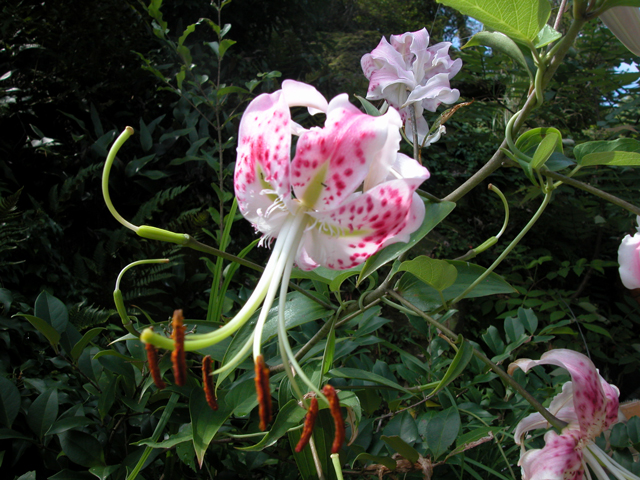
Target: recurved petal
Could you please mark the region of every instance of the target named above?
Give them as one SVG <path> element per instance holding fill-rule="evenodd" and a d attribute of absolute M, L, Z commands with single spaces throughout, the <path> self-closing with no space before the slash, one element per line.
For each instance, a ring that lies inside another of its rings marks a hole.
<path fill-rule="evenodd" d="M 594 438 L 600 434 L 609 422 L 610 409 L 606 407 L 610 401 L 607 397 L 602 386 L 602 382 L 606 383 L 599 374 L 591 360 L 583 354 L 567 349 L 556 349 L 544 353 L 539 360 L 520 359 L 514 363 L 525 371 L 537 365 L 547 364 L 562 367 L 571 374 L 573 386 L 573 401 L 575 413 L 582 433 L 590 438 Z M 509 370 L 513 370 L 510 365 Z"/>
<path fill-rule="evenodd" d="M 303 269 L 311 269 L 319 265 L 334 269 L 348 269 L 358 265 L 387 245 L 398 242 L 406 242 L 410 234 L 421 224 L 424 217 L 424 204 L 414 192 L 429 174 L 422 166 L 424 174 L 420 177 L 410 179 L 394 180 L 383 183 L 362 194 L 355 194 L 345 203 L 332 211 L 310 213 L 317 221 L 304 235 L 296 260 L 299 267 Z"/>
<path fill-rule="evenodd" d="M 405 105 L 417 102 L 421 102 L 423 107 L 430 111 L 435 111 L 441 103 L 451 104 L 456 102 L 459 98 L 460 94 L 457 89 L 451 89 L 448 75 L 445 73 L 439 73 L 428 80 L 425 85 L 419 85 L 414 89 L 406 100 Z"/>
<path fill-rule="evenodd" d="M 640 10 L 636 7 L 614 7 L 601 14 L 600 18 L 611 31 L 630 51 L 636 55 L 640 55 L 640 37 L 639 33 L 640 27 Z"/>
<path fill-rule="evenodd" d="M 629 289 L 633 289 L 640 288 L 640 232 L 632 236 L 628 235 L 624 237 L 619 248 L 618 253 L 619 272 L 623 285 Z"/>
<path fill-rule="evenodd" d="M 555 431 L 550 431 L 545 434 L 545 448 L 530 450 L 521 456 L 519 463 L 522 469 L 522 480 L 582 480 L 584 476 L 583 455 L 578 443 L 580 433 L 570 430 L 565 430 L 563 434 L 559 436 Z"/>
<path fill-rule="evenodd" d="M 278 198 L 287 200 L 290 195 L 289 170 L 291 138 L 290 128 L 291 122 L 289 108 L 283 97 L 283 91 L 279 90 L 271 94 L 263 94 L 254 99 L 247 108 L 240 123 L 236 167 L 234 177 L 234 185 L 239 208 L 244 217 L 265 233 L 273 233 L 264 231 L 280 228 L 272 222 L 267 221 L 268 214 L 272 211 L 271 207 Z"/>
<path fill-rule="evenodd" d="M 298 106 L 307 107 L 311 115 L 327 111 L 328 105 L 327 101 L 323 95 L 314 87 L 308 84 L 292 80 L 284 80 L 282 84 L 282 90 L 286 104 L 290 107 L 294 107 Z"/>
<path fill-rule="evenodd" d="M 391 123 L 389 115 L 374 117 L 363 114 L 356 107 L 349 103 L 347 94 L 342 94 L 331 100 L 328 108 L 326 126 L 322 129 L 312 129 L 301 136 L 296 147 L 296 153 L 291 166 L 291 183 L 296 197 L 307 207 L 317 211 L 329 211 L 345 201 L 362 183 L 368 174 L 373 162 L 380 157 L 381 152 L 386 152 L 388 136 L 398 129 L 398 125 Z M 400 138 L 396 138 L 395 146 L 396 152 Z"/>
<path fill-rule="evenodd" d="M 551 414 L 563 421 L 568 423 L 570 428 L 579 428 L 578 419 L 575 413 L 573 402 L 573 384 L 569 381 L 564 384 L 561 392 L 553 398 L 548 409 Z M 522 419 L 515 428 L 514 435 L 516 444 L 522 445 L 524 440 L 525 434 L 530 431 L 541 428 L 547 428 L 551 427 L 540 413 L 536 412 Z"/>

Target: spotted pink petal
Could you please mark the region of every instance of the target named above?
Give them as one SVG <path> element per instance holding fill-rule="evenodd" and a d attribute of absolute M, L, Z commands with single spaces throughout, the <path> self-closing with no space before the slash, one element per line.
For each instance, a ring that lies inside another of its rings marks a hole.
<path fill-rule="evenodd" d="M 392 243 L 408 241 L 410 235 L 422 222 L 425 212 L 423 203 L 413 192 L 428 176 L 428 172 L 422 167 L 423 175 L 417 178 L 387 181 L 362 194 L 353 194 L 349 200 L 332 211 L 308 213 L 318 221 L 304 234 L 296 260 L 297 265 L 305 271 L 320 265 L 333 269 L 347 269 L 357 266 L 382 248 Z"/>
<path fill-rule="evenodd" d="M 236 167 L 234 177 L 234 186 L 239 208 L 244 217 L 265 233 L 269 233 L 278 227 L 267 221 L 269 208 L 278 197 L 286 198 L 290 196 L 289 172 L 291 139 L 290 126 L 291 120 L 289 110 L 280 90 L 274 93 L 260 95 L 249 104 L 240 122 Z M 270 191 L 266 195 L 265 190 Z"/>
<path fill-rule="evenodd" d="M 551 414 L 563 421 L 568 423 L 570 428 L 579 428 L 578 419 L 574 410 L 573 397 L 573 383 L 570 381 L 564 384 L 561 392 L 553 398 L 548 409 Z M 519 445 L 523 444 L 525 434 L 530 431 L 541 428 L 549 428 L 550 426 L 546 419 L 540 413 L 536 412 L 519 421 L 514 432 L 515 443 Z"/>
<path fill-rule="evenodd" d="M 552 430 L 545 433 L 545 448 L 529 450 L 521 456 L 519 463 L 522 469 L 522 480 L 582 480 L 584 476 L 583 456 L 581 447 L 579 446 L 580 434 L 573 430 L 565 430 L 561 436 Z"/>
<path fill-rule="evenodd" d="M 626 288 L 631 289 L 640 288 L 640 233 L 636 233 L 634 236 L 626 235 L 623 239 L 619 248 L 618 253 L 619 272 L 623 284 Z M 638 222 L 640 225 L 640 217 L 638 217 Z"/>
<path fill-rule="evenodd" d="M 296 198 L 302 201 L 306 207 L 319 211 L 330 211 L 343 202 L 362 184 L 374 162 L 384 151 L 388 157 L 391 147 L 397 151 L 400 138 L 396 128 L 392 129 L 390 119 L 397 118 L 397 112 L 391 111 L 386 115 L 377 117 L 365 115 L 349 103 L 347 94 L 336 96 L 330 103 L 327 112 L 326 126 L 322 129 L 312 129 L 301 136 L 296 147 L 296 154 L 291 165 L 291 182 Z M 387 146 L 388 135 L 393 135 L 392 130 L 396 130 L 395 137 L 395 145 Z M 389 167 L 379 164 L 375 167 L 387 171 Z"/>
<path fill-rule="evenodd" d="M 582 433 L 589 438 L 595 438 L 605 429 L 609 421 L 610 409 L 606 407 L 610 401 L 605 394 L 602 385 L 604 381 L 597 371 L 592 361 L 583 354 L 567 349 L 556 349 L 544 353 L 540 360 L 519 359 L 514 363 L 525 371 L 537 365 L 555 365 L 566 369 L 572 377 L 574 410 Z M 513 370 L 510 365 L 509 370 Z"/>

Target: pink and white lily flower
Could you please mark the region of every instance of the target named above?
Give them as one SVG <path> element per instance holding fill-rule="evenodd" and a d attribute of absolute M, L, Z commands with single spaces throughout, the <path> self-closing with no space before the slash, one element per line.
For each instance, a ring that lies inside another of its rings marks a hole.
<path fill-rule="evenodd" d="M 568 424 L 559 434 L 550 429 L 544 436 L 545 448 L 525 451 L 524 446 L 525 433 L 535 429 L 551 427 L 540 413 L 531 414 L 522 420 L 517 426 L 514 434 L 516 443 L 522 446 L 522 452 L 519 463 L 522 469 L 522 480 L 580 480 L 584 478 L 591 479 L 592 473 L 598 480 L 609 480 L 608 471 L 620 480 L 638 480 L 637 476 L 622 467 L 597 446 L 594 439 L 618 421 L 619 391 L 615 386 L 607 383 L 598 372 L 590 359 L 584 355 L 574 351 L 563 349 L 557 349 L 544 353 L 540 360 L 520 359 L 508 366 L 510 375 L 517 368 L 527 371 L 538 365 L 553 365 L 566 369 L 570 374 L 573 380 L 563 385 L 562 391 L 552 399 L 549 410 L 555 416 Z"/>
<path fill-rule="evenodd" d="M 410 236 L 422 223 L 425 213 L 424 204 L 415 191 L 429 176 L 428 170 L 411 158 L 399 152 L 401 118 L 393 107 L 384 115 L 375 117 L 364 114 L 349 102 L 347 94 L 339 95 L 329 102 L 311 85 L 285 79 L 281 90 L 258 96 L 248 106 L 240 122 L 234 185 L 240 213 L 262 234 L 262 244 L 275 242 L 271 256 L 253 293 L 237 315 L 222 327 L 209 333 L 188 335 L 183 343 L 185 351 L 202 349 L 226 338 L 243 326 L 258 308 L 262 306 L 253 334 L 236 356 L 213 373 L 218 373 L 235 367 L 244 359 L 253 345 L 253 356 L 257 363 L 261 355 L 262 331 L 270 308 L 280 287 L 280 306 L 278 320 L 278 336 L 283 362 L 296 370 L 297 376 L 322 398 L 322 394 L 297 364 L 287 341 L 283 307 L 294 262 L 302 270 L 311 270 L 319 266 L 339 270 L 355 267 L 386 246 L 398 242 L 407 242 Z M 325 127 L 306 130 L 292 120 L 290 107 L 306 106 L 311 114 L 326 113 Z M 147 329 L 140 338 L 161 348 L 173 348 L 169 340 Z M 292 160 L 291 151 L 293 134 L 299 136 Z"/>
<path fill-rule="evenodd" d="M 608 9 L 599 16 L 603 22 L 610 30 L 627 48 L 630 51 L 636 55 L 640 55 L 640 9 L 636 7 L 621 6 Z"/>
<path fill-rule="evenodd" d="M 632 235 L 626 235 L 623 239 L 619 248 L 618 253 L 619 272 L 623 285 L 630 290 L 640 288 L 640 215 L 637 220 L 639 226 L 637 227 L 638 233 Z"/>
<path fill-rule="evenodd" d="M 444 130 L 442 126 L 428 138 L 429 130 L 427 123 L 423 116 L 424 109 L 434 112 L 441 103 L 451 104 L 456 102 L 460 95 L 458 89 L 450 89 L 450 79 L 458 73 L 462 65 L 462 59 L 451 60 L 448 51 L 452 43 L 444 42 L 428 47 L 430 36 L 424 27 L 421 31 L 405 33 L 401 35 L 392 35 L 390 43 L 383 37 L 377 47 L 370 53 L 362 56 L 361 65 L 365 75 L 370 81 L 367 98 L 373 100 L 385 99 L 391 106 L 399 110 L 404 123 L 407 137 L 412 141 L 414 129 L 418 130 L 418 143 L 426 145 L 437 141 Z M 415 109 L 416 126 L 412 122 L 411 108 Z"/>

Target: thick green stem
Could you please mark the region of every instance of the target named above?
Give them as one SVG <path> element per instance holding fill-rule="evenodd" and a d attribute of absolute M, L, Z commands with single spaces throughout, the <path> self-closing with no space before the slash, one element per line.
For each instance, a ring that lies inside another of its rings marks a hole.
<path fill-rule="evenodd" d="M 567 424 L 554 416 L 527 391 L 500 367 L 489 359 L 486 355 L 474 347 L 473 352 L 474 356 L 483 362 L 492 370 L 508 385 L 525 398 L 532 406 L 537 411 L 554 427 L 561 431 Z M 452 340 L 456 341 L 459 336 L 455 333 L 408 301 L 395 291 L 390 289 L 386 293 L 395 299 L 403 305 L 435 327 Z"/>
<path fill-rule="evenodd" d="M 541 172 L 545 176 L 558 180 L 563 183 L 588 192 L 599 197 L 632 213 L 635 215 L 640 215 L 640 208 L 615 196 L 573 178 L 562 175 L 551 171 L 546 170 Z"/>

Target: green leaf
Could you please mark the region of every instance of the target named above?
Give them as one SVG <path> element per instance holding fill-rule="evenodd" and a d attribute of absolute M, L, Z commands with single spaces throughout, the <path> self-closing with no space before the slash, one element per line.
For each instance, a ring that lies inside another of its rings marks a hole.
<path fill-rule="evenodd" d="M 374 455 L 367 453 L 361 453 L 355 458 L 353 463 L 360 461 L 364 463 L 371 462 L 382 465 L 392 471 L 396 470 L 396 461 L 390 457 L 386 456 Z"/>
<path fill-rule="evenodd" d="M 370 275 L 382 266 L 397 258 L 403 253 L 412 248 L 419 241 L 423 238 L 445 218 L 455 207 L 455 203 L 451 202 L 447 202 L 433 203 L 423 199 L 425 206 L 425 219 L 420 228 L 410 235 L 410 240 L 406 243 L 401 243 L 392 244 L 368 259 L 365 263 L 357 282 L 359 284 Z"/>
<path fill-rule="evenodd" d="M 611 428 L 609 440 L 612 447 L 623 449 L 622 448 L 629 448 L 629 436 L 627 432 L 627 426 L 623 423 L 618 423 Z"/>
<path fill-rule="evenodd" d="M 554 151 L 558 143 L 562 144 L 561 143 L 561 137 L 555 133 L 551 132 L 546 135 L 538 146 L 534 154 L 531 162 L 531 166 L 533 169 L 537 169 L 544 165 Z"/>
<path fill-rule="evenodd" d="M 398 269 L 398 271 L 407 271 L 427 284 L 439 291 L 442 291 L 454 284 L 457 276 L 457 272 L 456 267 L 443 260 L 439 260 L 424 256 L 420 256 L 412 260 L 403 262 Z"/>
<path fill-rule="evenodd" d="M 154 448 L 159 448 L 166 449 L 171 448 L 176 445 L 180 443 L 193 440 L 193 435 L 192 424 L 183 424 L 180 428 L 177 434 L 169 436 L 166 440 L 156 442 L 149 439 L 145 439 L 134 443 L 137 445 L 145 445 Z"/>
<path fill-rule="evenodd" d="M 472 17 L 484 24 L 485 28 L 503 33 L 514 40 L 529 45 L 537 38 L 538 34 L 546 24 L 551 11 L 550 5 L 547 0 L 519 0 L 515 2 L 506 2 L 502 0 L 438 0 L 438 2 L 453 8 L 464 14 Z"/>
<path fill-rule="evenodd" d="M 62 449 L 65 454 L 72 462 L 85 467 L 92 467 L 104 465 L 104 457 L 100 443 L 94 436 L 84 432 L 74 430 L 70 430 L 58 435 Z"/>
<path fill-rule="evenodd" d="M 78 359 L 87 345 L 103 330 L 105 330 L 105 327 L 96 327 L 86 332 L 83 336 L 80 341 L 75 344 L 71 351 L 71 356 L 74 362 L 77 362 Z"/>
<path fill-rule="evenodd" d="M 598 141 L 586 142 L 576 146 L 573 151 L 577 163 L 582 166 L 601 165 L 640 165 L 639 155 L 640 151 L 640 141 L 633 139 L 625 138 L 621 138 L 613 141 Z"/>
<path fill-rule="evenodd" d="M 37 298 L 34 307 L 34 314 L 35 316 L 44 320 L 52 326 L 59 334 L 63 334 L 66 331 L 68 322 L 68 311 L 64 303 L 44 290 Z"/>
<path fill-rule="evenodd" d="M 56 389 L 50 389 L 39 395 L 29 408 L 27 416 L 27 422 L 32 431 L 41 439 L 58 417 L 58 395 Z"/>
<path fill-rule="evenodd" d="M 61 418 L 55 422 L 51 426 L 46 433 L 46 435 L 50 435 L 59 434 L 72 429 L 80 429 L 88 425 L 95 424 L 95 421 L 87 417 L 83 416 L 71 416 L 69 417 Z"/>
<path fill-rule="evenodd" d="M 534 43 L 535 48 L 539 49 L 557 40 L 562 37 L 562 34 L 549 25 L 545 24 L 538 34 Z"/>
<path fill-rule="evenodd" d="M 589 330 L 612 339 L 612 338 L 608 330 L 604 329 L 604 328 L 597 325 L 591 324 L 592 323 L 581 322 L 581 326 Z"/>
<path fill-rule="evenodd" d="M 405 393 L 410 393 L 408 390 L 396 383 L 380 375 L 367 371 L 354 368 L 335 368 L 326 373 L 330 377 L 336 378 L 355 379 L 369 381 L 380 384 Z"/>
<path fill-rule="evenodd" d="M 444 375 L 434 390 L 429 393 L 429 397 L 432 397 L 461 374 L 463 373 L 467 365 L 473 356 L 473 347 L 470 343 L 466 341 L 459 335 L 460 344 L 455 356 Z"/>
<path fill-rule="evenodd" d="M 463 452 L 470 448 L 472 448 L 479 444 L 493 439 L 493 427 L 480 427 L 458 437 L 456 443 L 456 448 L 446 457 L 449 458 Z"/>
<path fill-rule="evenodd" d="M 0 377 L 0 424 L 4 425 L 9 428 L 11 428 L 13 422 L 19 413 L 21 402 L 20 392 L 14 383 L 5 377 Z"/>
<path fill-rule="evenodd" d="M 483 46 L 491 48 L 492 50 L 500 52 L 508 56 L 512 59 L 526 71 L 533 83 L 534 77 L 530 69 L 523 53 L 514 41 L 503 33 L 483 31 L 474 35 L 462 48 L 466 48 L 474 46 Z"/>
<path fill-rule="evenodd" d="M 208 406 L 204 392 L 201 389 L 197 388 L 192 390 L 189 403 L 189 409 L 193 432 L 193 445 L 200 467 L 202 467 L 205 452 L 214 436 L 227 419 L 231 413 L 230 409 L 226 407 L 226 403 L 221 395 L 218 398 L 219 409 L 215 411 Z"/>
<path fill-rule="evenodd" d="M 405 458 L 409 460 L 413 463 L 415 463 L 419 460 L 420 456 L 419 452 L 410 445 L 403 440 L 400 436 L 386 436 L 382 435 L 380 439 L 386 443 L 386 444 Z"/>
<path fill-rule="evenodd" d="M 354 95 L 360 102 L 365 111 L 366 114 L 373 116 L 379 116 L 383 114 L 370 102 L 365 98 L 358 95 Z"/>
<path fill-rule="evenodd" d="M 398 283 L 399 292 L 404 298 L 424 311 L 432 310 L 442 304 L 440 293 L 434 288 L 428 286 L 407 272 Z M 451 265 L 455 266 L 458 273 L 455 283 L 443 291 L 442 295 L 446 301 L 454 299 L 478 278 L 486 270 L 481 266 L 460 261 L 448 261 Z M 504 279 L 495 273 L 491 273 L 464 298 L 473 298 L 497 294 L 505 294 L 517 292 Z"/>
<path fill-rule="evenodd" d="M 530 154 L 536 150 L 542 141 L 550 135 L 555 135 L 556 142 L 555 147 L 551 150 L 563 154 L 562 136 L 560 131 L 552 127 L 537 127 L 529 130 L 520 135 L 516 141 L 516 147 L 524 153 Z"/>
<path fill-rule="evenodd" d="M 322 375 L 326 374 L 331 368 L 333 364 L 334 355 L 335 351 L 335 343 L 336 341 L 335 330 L 332 325 L 331 331 L 328 336 L 323 356 L 322 367 Z"/>
<path fill-rule="evenodd" d="M 120 465 L 109 465 L 111 466 L 104 465 L 100 465 L 102 466 L 97 466 L 89 468 L 89 472 L 101 480 L 106 480 L 116 471 L 120 468 Z"/>
<path fill-rule="evenodd" d="M 603 165 L 620 166 L 640 166 L 640 153 L 632 152 L 622 152 L 616 151 L 614 152 L 601 152 L 585 155 L 580 163 L 583 166 Z"/>
<path fill-rule="evenodd" d="M 237 447 L 238 450 L 249 451 L 254 451 L 261 450 L 275 443 L 280 438 L 287 433 L 289 429 L 299 425 L 306 414 L 306 410 L 300 407 L 296 399 L 293 399 L 288 402 L 280 409 L 271 429 L 257 444 L 246 447 Z"/>
<path fill-rule="evenodd" d="M 436 460 L 445 452 L 458 436 L 460 425 L 460 417 L 456 407 L 452 406 L 434 415 L 428 422 L 426 428 L 425 439 L 428 446 L 433 455 Z"/>

